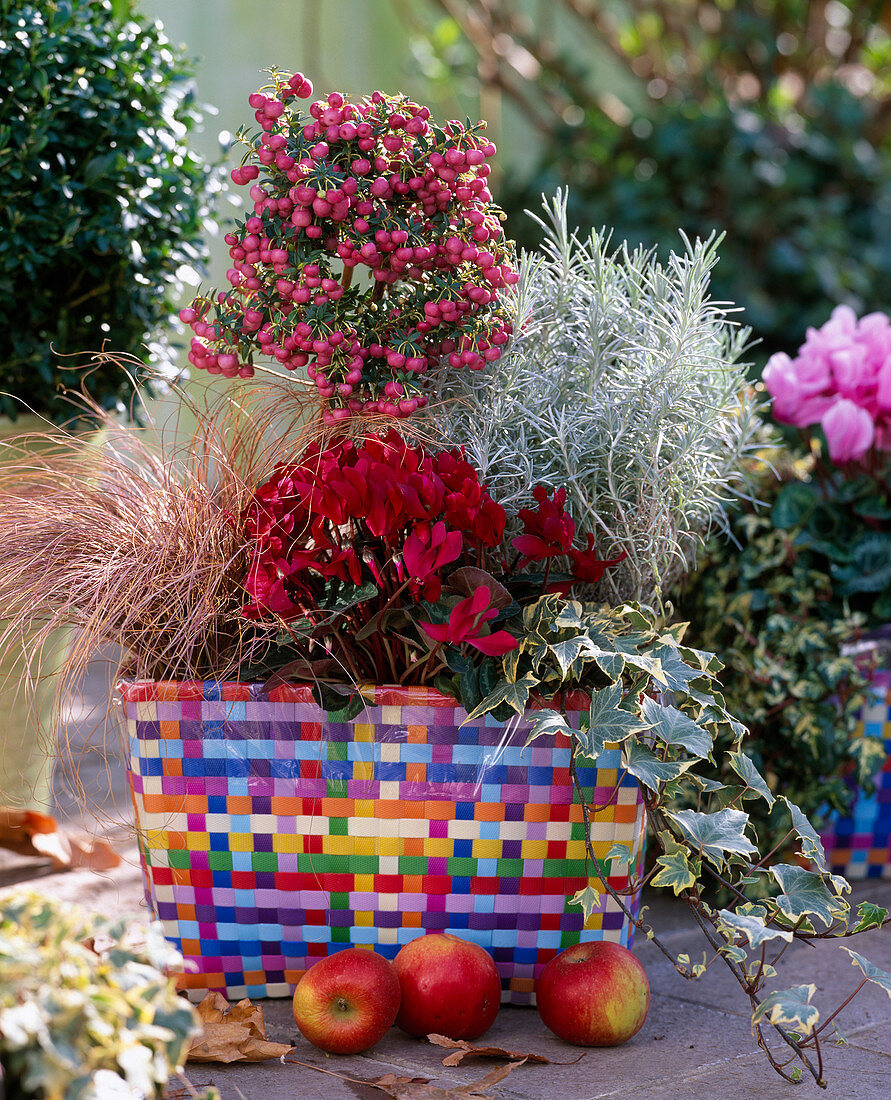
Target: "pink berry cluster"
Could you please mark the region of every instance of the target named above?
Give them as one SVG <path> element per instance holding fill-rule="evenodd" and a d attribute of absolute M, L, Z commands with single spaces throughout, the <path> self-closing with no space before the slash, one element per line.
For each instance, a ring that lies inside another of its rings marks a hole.
<path fill-rule="evenodd" d="M 484 123 L 433 125 L 429 110 L 403 97 L 376 92 L 354 104 L 337 91 L 311 104 L 306 118 L 293 104 L 312 95 L 312 85 L 301 73 L 286 77 L 271 69 L 272 85 L 248 97 L 261 132 L 241 137 L 250 150 L 244 164 L 231 172 L 234 183 L 249 186 L 254 213 L 225 239 L 230 248 L 229 290 L 198 298 L 179 315 L 194 331 L 189 360 L 194 366 L 228 377 L 251 377 L 255 353 L 273 357 L 290 370 L 305 368 L 326 403 L 325 420 L 331 423 L 359 413 L 407 417 L 426 403 L 421 376 L 444 363 L 453 368 L 477 369 L 498 358 L 511 330 L 498 292 L 518 279 L 487 180 L 494 145 L 483 136 Z M 354 281 L 355 268 L 365 271 L 365 279 Z"/>

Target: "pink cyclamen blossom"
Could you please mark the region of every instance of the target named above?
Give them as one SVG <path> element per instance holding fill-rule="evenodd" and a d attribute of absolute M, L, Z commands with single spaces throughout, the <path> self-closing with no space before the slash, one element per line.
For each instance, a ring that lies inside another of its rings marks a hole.
<path fill-rule="evenodd" d="M 861 458 L 874 443 L 875 431 L 873 420 L 869 413 L 854 402 L 845 398 L 840 398 L 824 415 L 821 422 L 827 441 L 831 460 L 839 464 Z"/>
<path fill-rule="evenodd" d="M 800 427 L 804 427 L 817 422 L 831 405 L 835 395 L 825 392 L 831 389 L 831 374 L 828 366 L 821 358 L 792 360 L 786 353 L 780 352 L 772 355 L 763 371 L 763 381 L 773 400 L 773 413 L 777 420 Z"/>
<path fill-rule="evenodd" d="M 804 428 L 819 424 L 823 426 L 833 461 L 846 462 L 862 458 L 872 446 L 885 451 L 891 438 L 891 320 L 883 313 L 872 313 L 859 320 L 849 306 L 838 306 L 820 329 L 809 328 L 804 342 L 794 360 L 784 353 L 777 353 L 770 358 L 763 374 L 764 383 L 773 399 L 773 414 L 778 421 Z"/>
<path fill-rule="evenodd" d="M 489 605 L 491 597 L 488 588 L 482 587 L 475 590 L 473 594 L 458 603 L 452 608 L 448 623 L 442 624 L 423 622 L 418 623 L 427 635 L 441 643 L 447 642 L 455 645 L 467 643 L 489 656 L 500 656 L 518 647 L 518 640 L 502 629 L 489 634 L 481 633 L 486 629 L 485 624 L 497 616 L 497 609 Z"/>

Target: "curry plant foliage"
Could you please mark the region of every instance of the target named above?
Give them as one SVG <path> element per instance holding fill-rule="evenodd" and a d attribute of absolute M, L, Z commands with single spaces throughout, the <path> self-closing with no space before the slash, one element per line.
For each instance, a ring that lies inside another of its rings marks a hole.
<path fill-rule="evenodd" d="M 793 1080 L 804 1067 L 822 1082 L 821 1040 L 832 1016 L 813 1000 L 817 987 L 807 984 L 775 989 L 775 961 L 791 941 L 830 937 L 840 941 L 889 921 L 887 910 L 867 902 L 851 915 L 847 880 L 830 872 L 817 831 L 800 808 L 787 796 L 773 794 L 746 750 L 746 728 L 729 712 L 717 678 L 723 666 L 714 654 L 684 645 L 684 625 L 662 630 L 650 610 L 630 603 L 615 609 L 545 595 L 523 611 L 524 630 L 517 649 L 499 658 L 503 674 L 496 689 L 475 707 L 474 717 L 508 705 L 521 714 L 537 698 L 529 741 L 559 732 L 572 738 L 574 756 L 595 759 L 607 745 L 621 745 L 623 769 L 639 780 L 657 853 L 647 877 L 652 885 L 670 890 L 689 904 L 714 956 L 720 956 L 737 977 L 750 1004 L 753 1028 L 774 1069 Z M 632 854 L 620 844 L 599 861 L 589 844 L 590 873 L 619 901 L 634 924 L 652 938 L 685 977 L 700 977 L 708 963 L 673 955 L 641 919 L 636 919 L 608 883 L 610 862 L 628 863 Z M 795 855 L 794 862 L 770 862 L 768 848 L 754 827 L 752 808 L 761 805 L 774 811 L 773 827 L 782 822 L 780 844 Z M 564 693 L 585 687 L 591 702 L 581 721 L 571 725 Z M 851 951 L 865 982 L 874 982 L 891 994 L 891 977 Z M 767 1042 L 769 1025 L 801 1063 L 799 1071 L 784 1069 L 788 1057 Z M 572 899 L 589 914 L 598 906 L 600 891 L 589 886 Z M 714 903 L 716 885 L 732 901 L 721 907 Z"/>
<path fill-rule="evenodd" d="M 703 536 L 723 523 L 725 505 L 744 487 L 740 472 L 759 425 L 757 397 L 747 388 L 744 355 L 748 334 L 709 293 L 710 276 L 718 259 L 719 237 L 689 243 L 660 263 L 651 251 L 612 247 L 608 235 L 573 233 L 567 225 L 565 193 L 544 204 L 542 249 L 522 257 L 514 307 L 517 319 L 513 341 L 498 361 L 449 380 L 431 414 L 444 439 L 462 444 L 484 482 L 510 513 L 531 501 L 530 489 L 538 483 L 566 486 L 568 504 L 580 534 L 593 536 L 606 554 L 626 553 L 624 561 L 600 582 L 605 599 L 659 602 L 676 576 L 691 566 Z"/>

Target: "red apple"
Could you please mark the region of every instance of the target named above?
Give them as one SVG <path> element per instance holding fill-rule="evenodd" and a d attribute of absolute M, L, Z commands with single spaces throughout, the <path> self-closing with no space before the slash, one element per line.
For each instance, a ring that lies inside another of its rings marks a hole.
<path fill-rule="evenodd" d="M 340 1054 L 351 1054 L 366 1050 L 376 1044 L 394 1023 L 400 1005 L 400 984 L 392 964 L 382 956 L 365 949 L 349 948 L 322 959 L 310 967 L 299 981 L 293 999 L 293 1012 L 298 1028 L 306 1039 L 326 1052 Z"/>
<path fill-rule="evenodd" d="M 572 1044 L 586 1046 L 610 1046 L 622 1044 L 637 1033 L 645 1021 L 649 1007 L 649 984 L 643 966 L 629 950 L 613 942 L 598 941 L 578 944 L 566 949 L 547 963 L 537 979 L 535 992 L 538 1010 L 545 1025 L 560 1038 Z"/>
<path fill-rule="evenodd" d="M 479 1037 L 491 1026 L 500 1008 L 501 983 L 493 958 L 480 946 L 447 933 L 432 933 L 409 942 L 397 954 L 393 964 L 399 979 L 402 993 L 401 1007 L 396 1019 L 397 1025 L 410 1034 L 417 1036 L 438 1033 L 453 1039 L 471 1040 Z"/>

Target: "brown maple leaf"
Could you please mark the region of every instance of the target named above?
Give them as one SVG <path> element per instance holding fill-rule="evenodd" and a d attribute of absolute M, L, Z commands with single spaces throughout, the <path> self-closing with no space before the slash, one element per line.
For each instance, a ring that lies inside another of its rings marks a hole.
<path fill-rule="evenodd" d="M 121 858 L 106 840 L 60 830 L 55 818 L 33 810 L 14 810 L 7 807 L 0 807 L 0 846 L 25 856 L 38 856 L 50 859 L 58 870 L 85 868 L 97 871 L 104 871 L 119 866 Z"/>
<path fill-rule="evenodd" d="M 197 1013 L 203 1025 L 203 1032 L 192 1043 L 186 1060 L 194 1062 L 254 1062 L 280 1058 L 291 1049 L 289 1045 L 267 1041 L 262 1009 L 247 998 L 230 1007 L 225 997 L 218 993 L 209 992 L 197 1007 Z"/>
<path fill-rule="evenodd" d="M 434 1033 L 425 1036 L 430 1043 L 455 1051 L 442 1060 L 443 1066 L 453 1067 L 459 1065 L 468 1057 L 484 1057 L 503 1058 L 516 1063 L 523 1061 L 532 1063 L 551 1064 L 552 1060 L 542 1055 L 525 1052 L 520 1052 L 494 1046 L 475 1046 L 463 1040 L 456 1040 Z M 584 1052 L 575 1059 L 568 1062 L 558 1062 L 552 1064 L 565 1065 L 572 1065 L 585 1056 Z"/>

